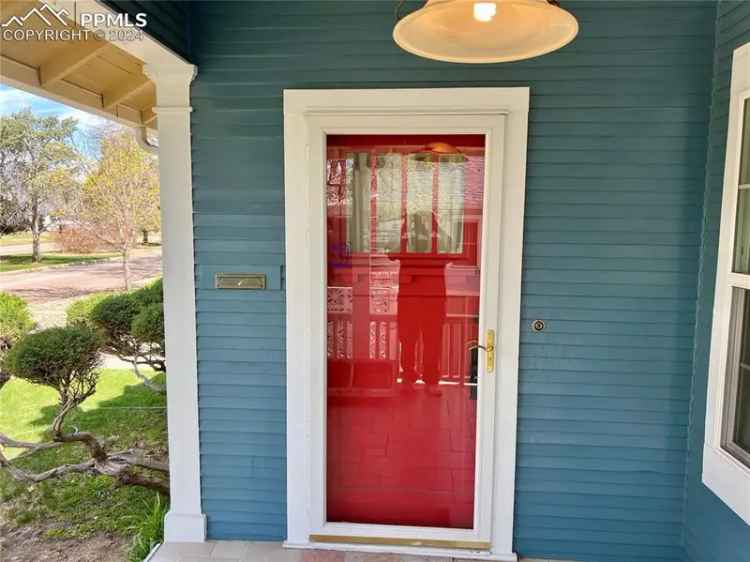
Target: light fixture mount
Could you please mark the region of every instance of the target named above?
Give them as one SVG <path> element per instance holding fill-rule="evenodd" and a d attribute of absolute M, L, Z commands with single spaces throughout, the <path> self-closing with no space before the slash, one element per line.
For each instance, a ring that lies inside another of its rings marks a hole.
<path fill-rule="evenodd" d="M 578 33 L 578 22 L 571 13 L 561 8 L 556 0 L 427 0 L 425 6 L 399 19 L 400 4 L 396 7 L 397 21 L 393 33 L 394 41 L 403 49 L 415 55 L 434 60 L 459 63 L 493 63 L 523 60 L 552 52 L 570 43 Z"/>

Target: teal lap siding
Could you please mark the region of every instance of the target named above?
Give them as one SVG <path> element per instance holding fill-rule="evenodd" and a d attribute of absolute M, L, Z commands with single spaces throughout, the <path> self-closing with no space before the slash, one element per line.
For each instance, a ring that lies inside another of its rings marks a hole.
<path fill-rule="evenodd" d="M 721 1 L 718 7 L 716 27 L 716 42 L 709 138 L 699 292 L 695 345 L 693 393 L 687 467 L 685 543 L 688 562 L 708 562 L 728 560 L 740 562 L 750 562 L 750 527 L 736 515 L 701 482 L 709 353 L 721 210 L 727 131 L 732 53 L 735 48 L 750 41 L 750 2 Z"/>
<path fill-rule="evenodd" d="M 202 491 L 210 538 L 279 540 L 285 537 L 285 349 L 285 340 L 282 90 L 286 88 L 369 88 L 530 86 L 531 92 L 522 304 L 515 550 L 525 556 L 599 562 L 676 562 L 684 560 L 683 534 L 685 478 L 696 313 L 716 11 L 714 3 L 565 2 L 579 20 L 582 32 L 573 44 L 553 54 L 521 63 L 483 66 L 452 65 L 420 59 L 400 51 L 391 40 L 394 1 L 299 2 L 198 2 L 191 4 L 192 54 L 200 72 L 192 87 L 193 152 Z M 211 287 L 216 271 L 262 271 L 268 273 L 270 290 L 255 292 L 218 291 Z M 543 333 L 531 332 L 530 323 L 539 317 L 548 325 Z"/>
<path fill-rule="evenodd" d="M 130 16 L 130 21 L 134 23 L 136 14 L 142 13 L 146 15 L 147 23 L 144 29 L 148 34 L 168 47 L 176 53 L 189 60 L 190 56 L 190 34 L 189 15 L 191 2 L 187 0 L 103 0 L 104 4 L 119 12 Z"/>

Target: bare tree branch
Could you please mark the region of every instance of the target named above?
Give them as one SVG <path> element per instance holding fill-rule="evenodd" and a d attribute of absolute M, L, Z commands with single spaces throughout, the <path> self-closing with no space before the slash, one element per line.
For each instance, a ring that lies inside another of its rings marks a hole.
<path fill-rule="evenodd" d="M 52 423 L 53 442 L 35 443 L 16 440 L 0 433 L 0 447 L 9 447 L 27 449 L 26 453 L 19 456 L 14 461 L 39 451 L 59 446 L 65 443 L 83 445 L 91 456 L 90 460 L 75 464 L 64 464 L 39 473 L 34 473 L 17 467 L 5 456 L 0 448 L 0 468 L 4 469 L 17 481 L 40 482 L 74 473 L 98 474 L 108 476 L 117 481 L 119 485 L 136 485 L 156 490 L 169 496 L 169 485 L 168 481 L 169 467 L 168 463 L 150 458 L 144 450 L 134 448 L 110 453 L 106 451 L 106 443 L 88 432 L 63 433 L 62 428 L 65 418 L 82 400 L 72 399 L 60 406 L 59 411 Z M 134 469 L 153 471 L 166 475 L 168 479 L 152 477 Z"/>
<path fill-rule="evenodd" d="M 167 462 L 161 462 L 149 458 L 140 450 L 133 449 L 129 450 L 110 454 L 109 459 L 119 459 L 130 465 L 148 469 L 168 474 L 169 472 L 169 466 Z"/>
<path fill-rule="evenodd" d="M 0 434 L 0 446 L 8 448 L 16 448 L 27 449 L 33 451 L 58 447 L 60 443 L 53 442 L 37 443 L 15 440 L 1 433 Z"/>
<path fill-rule="evenodd" d="M 140 372 L 138 365 L 145 363 L 135 360 L 130 362 L 133 366 L 134 373 L 143 383 L 143 384 L 153 391 L 160 393 L 166 393 L 166 386 L 155 383 L 147 377 Z M 151 363 L 145 362 L 146 365 Z"/>
<path fill-rule="evenodd" d="M 93 458 L 77 464 L 65 464 L 39 473 L 35 473 L 21 469 L 13 465 L 0 450 L 0 468 L 5 469 L 15 480 L 36 483 L 74 473 L 90 474 L 94 475 L 99 474 L 109 476 L 116 480 L 120 485 L 136 485 L 156 490 L 166 495 L 170 493 L 168 481 L 160 478 L 155 478 L 133 470 L 134 467 L 147 468 L 161 472 L 169 472 L 165 464 L 127 456 L 108 457 L 102 462 L 98 462 Z"/>
<path fill-rule="evenodd" d="M 139 473 L 129 472 L 125 472 L 119 476 L 118 481 L 123 485 L 137 485 L 158 491 L 165 495 L 169 495 L 170 491 L 168 483 L 162 480 L 160 480 L 149 478 Z"/>
<path fill-rule="evenodd" d="M 19 481 L 35 482 L 37 483 L 46 480 L 63 476 L 70 473 L 92 473 L 96 462 L 92 459 L 78 464 L 68 464 L 59 466 L 40 473 L 32 473 L 21 469 L 11 464 L 11 463 L 0 450 L 0 467 L 6 470 L 15 479 Z"/>

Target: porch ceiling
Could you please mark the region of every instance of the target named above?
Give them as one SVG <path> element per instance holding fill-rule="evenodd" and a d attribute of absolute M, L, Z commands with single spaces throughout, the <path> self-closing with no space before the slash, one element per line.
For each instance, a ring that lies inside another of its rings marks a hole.
<path fill-rule="evenodd" d="M 144 126 L 156 130 L 156 115 L 153 110 L 156 103 L 155 86 L 143 72 L 143 62 L 111 43 L 96 38 L 92 37 L 85 40 L 52 41 L 36 40 L 0 40 L 0 81 L 7 84 L 110 118 L 130 126 Z M 42 2 L 0 0 L 0 22 L 5 23 L 14 16 L 24 17 L 34 7 L 42 7 Z M 41 30 L 50 28 L 71 30 L 83 28 L 69 19 L 66 25 L 48 16 L 52 26 L 47 26 L 41 18 L 33 16 L 23 22 L 23 29 Z M 21 29 L 16 23 L 11 23 L 10 29 Z"/>

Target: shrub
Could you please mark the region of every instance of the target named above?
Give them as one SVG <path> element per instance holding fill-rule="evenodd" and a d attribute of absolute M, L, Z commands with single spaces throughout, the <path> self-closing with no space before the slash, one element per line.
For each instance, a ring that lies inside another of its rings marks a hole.
<path fill-rule="evenodd" d="M 98 374 L 95 370 L 101 363 L 99 351 L 103 342 L 98 333 L 85 326 L 68 326 L 43 330 L 26 336 L 16 343 L 4 358 L 4 367 L 13 375 L 33 383 L 45 385 L 54 388 L 60 394 L 63 405 L 70 400 L 80 402 L 95 391 Z"/>
<path fill-rule="evenodd" d="M 133 295 L 140 305 L 144 306 L 159 303 L 163 303 L 163 283 L 162 279 L 159 279 L 133 292 Z"/>
<path fill-rule="evenodd" d="M 19 297 L 6 293 L 0 292 L 0 351 L 4 342 L 7 342 L 8 348 L 33 329 L 35 325 L 27 304 L 24 300 Z"/>
<path fill-rule="evenodd" d="M 6 372 L 2 365 L 4 357 L 16 342 L 32 330 L 35 325 L 27 304 L 24 300 L 16 296 L 0 292 L 0 389 L 9 380 L 10 374 Z"/>
<path fill-rule="evenodd" d="M 139 342 L 157 345 L 163 349 L 164 347 L 164 324 L 163 305 L 160 303 L 154 303 L 143 307 L 140 312 L 136 315 L 131 324 L 132 334 Z"/>
<path fill-rule="evenodd" d="M 111 293 L 95 293 L 77 300 L 70 304 L 66 310 L 66 320 L 68 325 L 86 325 L 92 328 L 96 326 L 90 319 L 93 308 L 101 302 L 105 298 L 111 295 Z"/>
<path fill-rule="evenodd" d="M 117 342 L 124 337 L 129 337 L 133 320 L 138 313 L 141 307 L 133 293 L 122 293 L 106 296 L 93 306 L 90 313 L 90 320 L 103 331 L 107 340 L 107 345 L 118 347 Z M 131 344 L 127 344 L 129 349 Z"/>
<path fill-rule="evenodd" d="M 54 240 L 63 252 L 85 254 L 92 253 L 104 247 L 101 241 L 89 231 L 71 226 L 67 226 L 54 233 Z"/>
<path fill-rule="evenodd" d="M 137 370 L 137 364 L 146 364 L 159 371 L 164 371 L 164 340 L 163 289 L 161 279 L 149 285 L 133 292 L 112 295 L 105 297 L 92 307 L 89 317 L 94 326 L 102 330 L 106 340 L 105 345 L 108 350 L 122 359 L 131 362 Z"/>
<path fill-rule="evenodd" d="M 162 308 L 163 292 L 161 279 L 143 288 L 132 292 L 106 296 L 92 307 L 89 317 L 93 325 L 100 330 L 105 339 L 105 349 L 125 361 L 130 362 L 136 375 L 149 387 L 160 392 L 164 391 L 163 386 L 156 384 L 140 373 L 139 366 L 146 365 L 163 373 L 166 369 L 164 354 L 164 321 Z"/>

